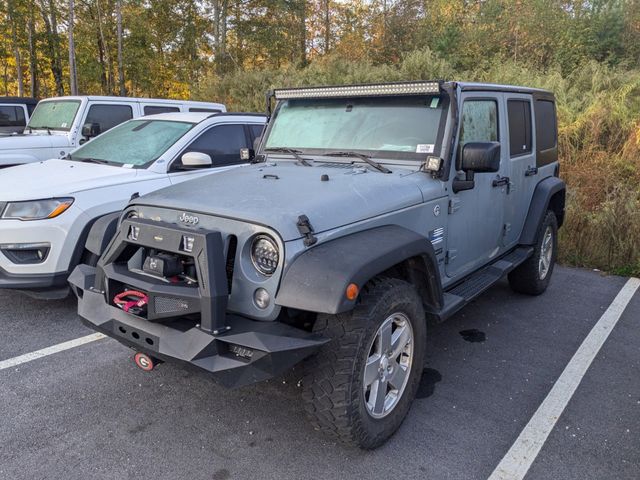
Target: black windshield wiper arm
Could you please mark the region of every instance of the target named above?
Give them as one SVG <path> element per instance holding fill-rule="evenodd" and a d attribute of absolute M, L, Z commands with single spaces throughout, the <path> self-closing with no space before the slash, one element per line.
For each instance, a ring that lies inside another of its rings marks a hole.
<path fill-rule="evenodd" d="M 272 148 L 266 148 L 264 151 L 268 153 L 286 153 L 291 155 L 295 157 L 298 162 L 305 166 L 312 166 L 309 162 L 300 156 L 301 151 L 294 149 L 283 147 L 274 147 Z"/>
<path fill-rule="evenodd" d="M 93 158 L 77 158 L 76 160 L 81 162 L 88 163 L 92 163 L 103 164 L 107 165 L 111 162 L 105 160 Z"/>
<path fill-rule="evenodd" d="M 393 173 L 381 164 L 372 160 L 370 156 L 356 152 L 350 151 L 337 151 L 335 152 L 330 152 L 323 154 L 323 156 L 346 157 L 360 158 L 361 159 L 371 166 L 384 173 Z"/>

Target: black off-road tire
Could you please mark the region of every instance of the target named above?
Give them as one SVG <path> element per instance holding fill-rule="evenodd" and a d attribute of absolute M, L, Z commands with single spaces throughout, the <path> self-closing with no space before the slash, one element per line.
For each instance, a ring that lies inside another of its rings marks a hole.
<path fill-rule="evenodd" d="M 514 291 L 525 294 L 532 295 L 540 295 L 546 290 L 549 284 L 557 257 L 558 243 L 557 237 L 558 233 L 558 228 L 557 219 L 553 211 L 548 210 L 538 229 L 536 242 L 533 255 L 518 267 L 508 274 L 508 278 L 510 286 Z M 545 276 L 541 278 L 541 269 L 540 264 L 543 253 L 543 244 L 545 241 L 545 233 L 549 230 L 552 236 L 552 249 L 550 263 Z"/>
<path fill-rule="evenodd" d="M 418 388 L 425 360 L 426 340 L 426 321 L 422 303 L 414 287 L 405 281 L 380 277 L 373 280 L 362 289 L 358 303 L 353 311 L 336 315 L 321 314 L 317 319 L 313 331 L 332 339 L 316 355 L 307 361 L 303 385 L 303 396 L 308 417 L 316 428 L 336 438 L 343 443 L 365 449 L 373 449 L 381 445 L 398 429 L 408 412 Z M 369 353 L 369 349 L 378 329 L 389 316 L 400 311 L 409 319 L 413 333 L 413 357 L 406 386 L 394 408 L 384 418 L 373 418 L 366 409 L 363 388 L 364 367 Z"/>

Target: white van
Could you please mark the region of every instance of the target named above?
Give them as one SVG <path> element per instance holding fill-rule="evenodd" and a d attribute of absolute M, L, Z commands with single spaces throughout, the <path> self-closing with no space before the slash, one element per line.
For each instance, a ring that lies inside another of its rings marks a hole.
<path fill-rule="evenodd" d="M 40 100 L 31 116 L 23 134 L 0 137 L 0 168 L 54 158 L 60 158 L 88 140 L 127 120 L 145 115 L 176 112 L 202 112 L 217 113 L 226 111 L 225 105 L 217 103 L 159 99 L 95 96 L 69 96 Z"/>

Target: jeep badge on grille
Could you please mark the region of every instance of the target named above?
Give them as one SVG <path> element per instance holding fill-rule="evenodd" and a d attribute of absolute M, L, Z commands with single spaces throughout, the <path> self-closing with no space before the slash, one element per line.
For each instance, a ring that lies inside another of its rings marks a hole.
<path fill-rule="evenodd" d="M 190 225 L 195 225 L 199 223 L 199 217 L 183 212 L 178 218 L 180 222 Z"/>

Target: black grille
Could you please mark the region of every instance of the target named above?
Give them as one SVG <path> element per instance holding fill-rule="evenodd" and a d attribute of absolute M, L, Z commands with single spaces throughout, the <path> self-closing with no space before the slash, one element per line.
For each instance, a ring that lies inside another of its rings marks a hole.
<path fill-rule="evenodd" d="M 154 299 L 154 308 L 156 313 L 161 314 L 171 313 L 185 311 L 189 310 L 189 304 L 188 300 L 177 298 L 172 297 L 168 297 L 156 296 Z"/>
<path fill-rule="evenodd" d="M 237 237 L 234 235 L 230 235 L 228 238 L 228 244 L 226 260 L 226 271 L 228 286 L 228 292 L 231 293 L 232 288 L 233 276 L 237 247 Z"/>

